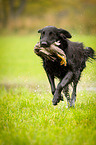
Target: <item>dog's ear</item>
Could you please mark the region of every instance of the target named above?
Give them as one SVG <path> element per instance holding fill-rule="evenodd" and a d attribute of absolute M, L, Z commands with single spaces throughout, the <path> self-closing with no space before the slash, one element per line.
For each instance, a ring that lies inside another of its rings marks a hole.
<path fill-rule="evenodd" d="M 69 32 L 65 30 L 60 28 L 59 30 L 58 28 L 58 31 L 61 35 L 64 34 L 66 38 L 71 38 L 72 37 L 70 33 Z"/>
<path fill-rule="evenodd" d="M 40 29 L 39 28 L 38 33 L 41 33 L 42 29 Z"/>

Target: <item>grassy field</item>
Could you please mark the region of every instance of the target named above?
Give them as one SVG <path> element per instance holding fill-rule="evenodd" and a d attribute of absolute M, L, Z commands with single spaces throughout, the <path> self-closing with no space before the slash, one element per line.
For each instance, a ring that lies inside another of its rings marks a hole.
<path fill-rule="evenodd" d="M 39 35 L 17 36 L 11 35 L 13 36 L 1 36 L 0 39 L 0 145 L 46 145 L 44 144 L 51 145 L 68 145 L 72 144 L 77 145 L 96 145 L 96 62 L 91 63 L 87 62 L 87 68 L 83 71 L 81 80 L 79 83 L 77 91 L 77 96 L 76 107 L 68 109 L 66 107 L 66 99 L 64 102 L 60 102 L 55 108 L 52 104 L 52 96 L 50 92 L 50 87 L 45 73 L 42 67 L 42 63 L 40 58 L 35 55 L 33 51 L 34 46 L 39 40 Z M 91 46 L 96 51 L 96 36 L 80 36 L 74 35 L 71 41 L 77 41 L 84 42 L 84 46 Z"/>

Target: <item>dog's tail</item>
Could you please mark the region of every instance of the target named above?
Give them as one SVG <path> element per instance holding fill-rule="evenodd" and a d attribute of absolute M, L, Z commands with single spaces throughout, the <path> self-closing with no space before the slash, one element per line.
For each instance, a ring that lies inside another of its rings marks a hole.
<path fill-rule="evenodd" d="M 90 47 L 86 47 L 85 52 L 85 56 L 87 60 L 90 58 L 94 59 L 95 61 L 96 59 L 95 51 Z"/>

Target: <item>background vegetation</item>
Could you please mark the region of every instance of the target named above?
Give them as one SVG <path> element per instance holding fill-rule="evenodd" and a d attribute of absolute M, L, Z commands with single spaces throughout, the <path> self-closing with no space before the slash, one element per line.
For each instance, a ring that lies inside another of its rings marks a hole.
<path fill-rule="evenodd" d="M 33 50 L 35 45 L 39 39 L 39 34 L 37 34 L 37 30 L 47 25 L 54 25 L 69 30 L 72 35 L 72 41 L 76 41 L 83 42 L 85 46 L 91 46 L 96 52 L 96 19 L 95 15 L 96 11 L 96 4 L 95 0 L 73 0 L 75 1 L 67 0 L 50 0 L 52 1 L 44 0 L 0 0 L 0 145 L 44 145 L 42 144 L 53 145 L 95 145 L 96 143 L 96 61 L 91 62 L 87 62 L 87 66 L 83 73 L 77 89 L 77 96 L 76 107 L 71 109 L 66 108 L 66 98 L 64 102 L 60 102 L 55 108 L 52 104 L 52 97 L 48 80 L 44 71 L 42 67 L 42 62 L 40 58 L 35 55 Z M 70 88 L 70 94 L 71 92 L 71 86 Z M 59 81 L 57 79 L 56 83 Z"/>
<path fill-rule="evenodd" d="M 14 31 L 12 32 L 25 33 L 31 33 L 39 28 L 43 27 L 47 25 L 54 25 L 58 27 L 65 28 L 74 32 L 74 31 L 80 33 L 96 34 L 96 15 L 95 17 L 96 11 L 96 1 L 94 0 L 73 0 L 75 1 L 67 0 L 50 0 L 25 0 L 0 0 L 0 31 L 7 32 Z M 8 29 L 2 29 L 6 27 Z"/>

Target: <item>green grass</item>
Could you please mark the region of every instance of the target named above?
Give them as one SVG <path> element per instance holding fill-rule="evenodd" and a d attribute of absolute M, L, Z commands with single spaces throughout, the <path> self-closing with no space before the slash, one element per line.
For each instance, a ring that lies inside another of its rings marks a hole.
<path fill-rule="evenodd" d="M 0 132 L 1 144 L 21 144 L 19 145 L 28 144 L 46 144 L 51 145 L 74 144 L 89 144 L 87 145 L 93 144 L 95 145 L 96 127 L 96 103 L 95 105 L 96 92 L 82 92 L 82 97 L 79 93 L 75 109 L 66 109 L 66 103 L 62 103 L 62 102 L 57 106 L 56 107 L 52 106 L 51 99 L 52 99 L 50 94 L 45 92 L 40 93 L 33 91 L 32 92 L 25 88 L 17 88 L 8 90 L 8 91 L 4 88 L 3 87 L 0 91 L 1 92 L 0 99 L 1 112 L 0 115 Z"/>
<path fill-rule="evenodd" d="M 40 75 L 38 72 L 38 71 L 43 72 L 42 69 L 40 59 L 39 57 L 35 56 L 34 51 L 33 53 L 34 46 L 39 38 L 40 37 L 28 36 L 5 36 L 0 38 L 0 80 L 4 82 L 4 80 L 6 81 L 10 79 L 12 82 L 15 78 L 17 82 L 19 78 L 19 81 L 26 78 L 26 77 L 30 77 L 30 78 L 37 75 L 38 79 Z M 4 79 L 6 78 L 7 80 Z"/>
<path fill-rule="evenodd" d="M 96 89 L 95 91 L 96 85 L 96 62 L 91 63 L 87 62 L 87 66 L 82 75 L 81 81 L 80 81 L 77 93 L 77 99 L 75 108 L 69 108 L 71 109 L 66 108 L 66 99 L 64 102 L 60 102 L 55 108 L 52 104 L 52 97 L 46 75 L 42 67 L 41 59 L 34 54 L 33 50 L 34 46 L 39 39 L 39 35 L 27 36 L 1 36 L 0 39 L 0 145 L 43 145 L 47 144 L 48 145 L 68 145 L 72 144 L 77 145 L 95 145 L 96 141 Z M 90 46 L 96 50 L 96 36 L 74 36 L 72 40 L 77 41 L 84 42 L 85 46 Z"/>

